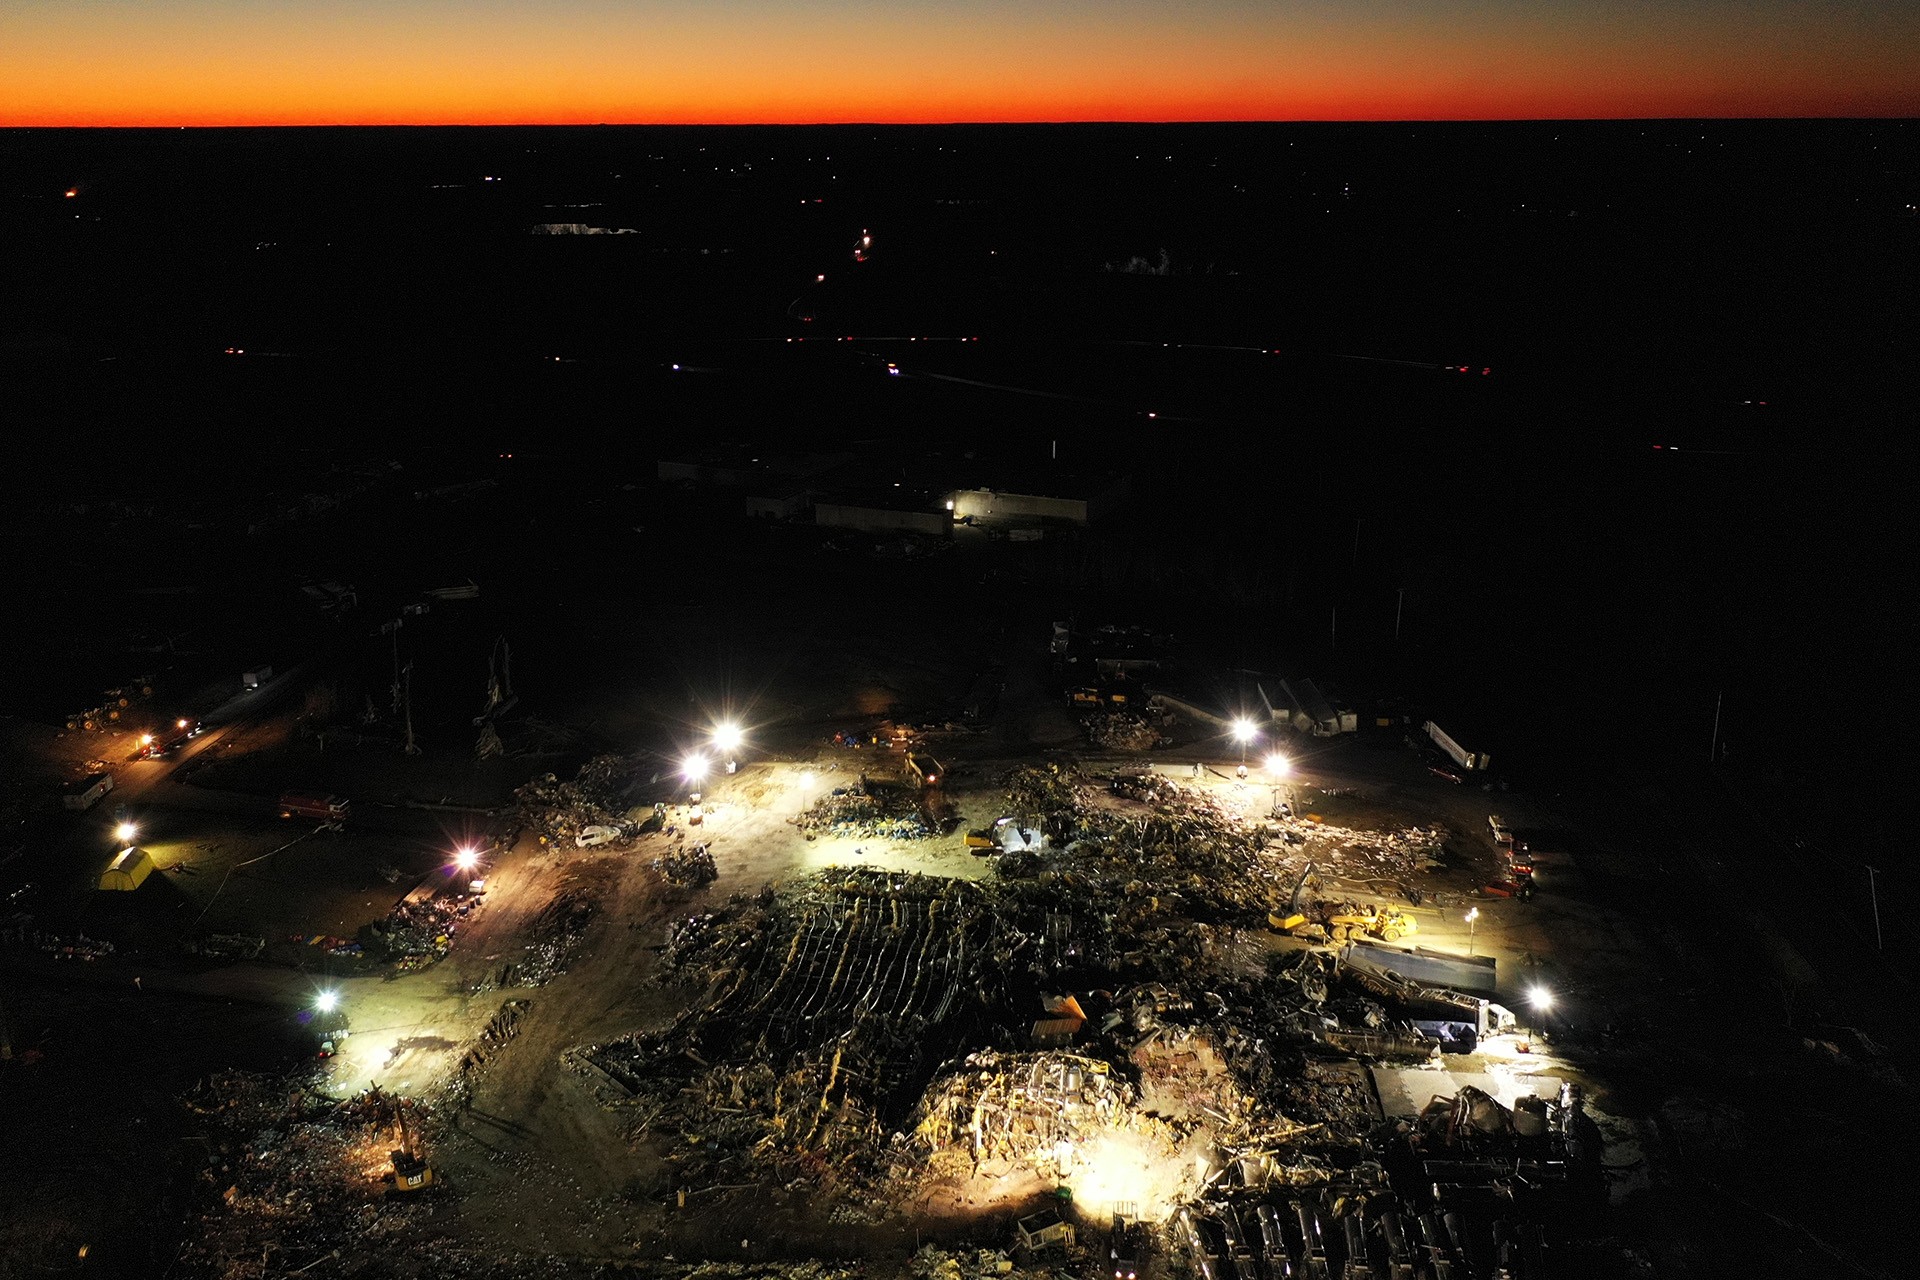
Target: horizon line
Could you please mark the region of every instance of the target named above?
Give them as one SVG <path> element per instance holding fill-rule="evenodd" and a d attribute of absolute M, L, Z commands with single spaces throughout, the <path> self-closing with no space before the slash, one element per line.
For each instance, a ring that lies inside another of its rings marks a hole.
<path fill-rule="evenodd" d="M 894 121 L 883 120 L 755 121 L 393 121 L 278 122 L 178 124 L 4 124 L 0 131 L 11 133 L 34 131 L 200 131 L 254 129 L 315 130 L 361 128 L 405 129 L 622 128 L 760 129 L 839 128 L 933 129 L 944 128 L 1109 127 L 1203 127 L 1298 125 L 1483 125 L 1538 124 L 1544 125 L 1790 123 L 1920 123 L 1920 117 L 1904 115 L 1757 115 L 1739 116 L 1673 115 L 1669 116 L 1465 117 L 1195 119 L 1077 119 Z"/>

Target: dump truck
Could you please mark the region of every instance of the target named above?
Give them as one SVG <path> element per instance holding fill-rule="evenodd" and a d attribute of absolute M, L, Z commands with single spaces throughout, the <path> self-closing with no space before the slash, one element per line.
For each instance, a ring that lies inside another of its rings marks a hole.
<path fill-rule="evenodd" d="M 1109 1256 L 1114 1280 L 1137 1280 L 1140 1259 L 1145 1233 L 1135 1202 L 1115 1202 L 1112 1212 L 1112 1229 L 1109 1242 Z"/>
<path fill-rule="evenodd" d="M 1049 1207 L 1016 1219 L 1017 1238 L 1021 1247 L 1030 1252 L 1036 1252 L 1057 1245 L 1070 1250 L 1076 1237 L 1073 1225 L 1065 1219 L 1058 1209 Z"/>
<path fill-rule="evenodd" d="M 1416 932 L 1417 924 L 1413 917 L 1395 908 L 1368 904 L 1361 908 L 1332 912 L 1318 919 L 1302 911 L 1276 908 L 1268 913 L 1268 925 L 1277 931 L 1311 941 L 1341 943 L 1365 937 L 1397 941 Z"/>

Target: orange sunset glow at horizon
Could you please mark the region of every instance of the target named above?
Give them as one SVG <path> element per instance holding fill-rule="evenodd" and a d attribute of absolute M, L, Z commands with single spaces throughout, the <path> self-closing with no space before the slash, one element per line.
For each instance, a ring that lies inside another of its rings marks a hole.
<path fill-rule="evenodd" d="M 188 0 L 161 10 L 122 1 L 55 0 L 0 17 L 0 122 L 14 126 L 199 126 L 365 124 L 721 124 L 1887 116 L 1920 115 L 1920 5 L 1683 2 L 1656 9 L 1622 3 L 1394 0 L 1368 7 L 1197 0 L 1188 4 L 993 3 L 962 9 L 915 3 L 615 3 L 611 0 L 564 0 L 536 11 L 498 3 L 462 6 L 443 0 L 253 6 L 226 0 Z"/>

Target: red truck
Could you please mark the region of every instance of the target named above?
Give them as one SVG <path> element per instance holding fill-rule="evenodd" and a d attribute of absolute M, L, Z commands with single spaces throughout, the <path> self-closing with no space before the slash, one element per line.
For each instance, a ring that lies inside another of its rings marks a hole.
<path fill-rule="evenodd" d="M 348 800 L 336 796 L 307 793 L 285 793 L 279 799 L 280 813 L 282 818 L 309 818 L 329 822 L 344 822 L 348 816 L 351 804 Z"/>

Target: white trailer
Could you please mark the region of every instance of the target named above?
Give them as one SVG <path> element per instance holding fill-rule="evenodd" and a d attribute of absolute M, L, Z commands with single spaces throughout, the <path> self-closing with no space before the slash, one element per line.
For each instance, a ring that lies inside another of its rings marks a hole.
<path fill-rule="evenodd" d="M 103 772 L 91 775 L 71 785 L 63 791 L 62 802 L 64 808 L 77 811 L 89 809 L 114 788 L 113 774 Z"/>
<path fill-rule="evenodd" d="M 1477 771 L 1490 768 L 1491 758 L 1488 753 L 1468 751 L 1430 719 L 1425 724 L 1425 733 L 1462 769 Z"/>

